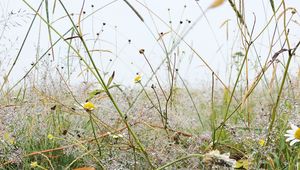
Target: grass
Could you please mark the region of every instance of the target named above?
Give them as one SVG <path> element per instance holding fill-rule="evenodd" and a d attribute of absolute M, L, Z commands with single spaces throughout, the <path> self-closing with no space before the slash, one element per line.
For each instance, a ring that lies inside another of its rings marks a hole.
<path fill-rule="evenodd" d="M 87 32 L 85 22 L 97 16 L 98 12 L 117 2 L 113 1 L 97 9 L 92 5 L 92 12 L 86 15 L 88 1 L 83 1 L 79 14 L 71 13 L 68 6 L 61 0 L 54 1 L 42 0 L 37 8 L 27 0 L 23 0 L 24 5 L 33 15 L 28 29 L 14 58 L 10 58 L 11 62 L 3 60 L 0 65 L 4 73 L 0 87 L 0 133 L 1 137 L 0 152 L 0 169 L 94 169 L 230 169 L 234 168 L 245 169 L 298 169 L 300 156 L 299 143 L 289 146 L 284 135 L 290 127 L 290 123 L 299 124 L 299 75 L 293 74 L 297 60 L 300 42 L 294 29 L 300 19 L 297 7 L 289 6 L 286 1 L 275 2 L 270 0 L 265 9 L 266 20 L 261 27 L 256 25 L 256 13 L 249 17 L 247 3 L 243 0 L 238 2 L 229 0 L 225 2 L 217 0 L 204 11 L 200 2 L 195 2 L 201 14 L 194 22 L 189 20 L 184 26 L 182 17 L 178 25 L 173 25 L 171 17 L 168 22 L 160 16 L 143 1 L 122 1 L 155 40 L 155 46 L 159 48 L 161 57 L 159 61 L 152 60 L 153 52 L 149 49 L 136 48 L 136 52 L 144 62 L 143 73 L 132 73 L 133 86 L 117 83 L 118 71 L 111 70 L 115 63 L 111 58 L 107 64 L 104 58 L 99 62 L 96 56 L 111 55 L 118 59 L 128 44 L 132 44 L 131 39 L 119 50 L 119 42 L 112 43 L 102 39 L 102 34 L 109 23 L 102 23 L 101 32 Z M 221 27 L 226 27 L 226 46 L 232 46 L 228 59 L 227 80 L 218 73 L 205 56 L 200 54 L 187 39 L 188 35 L 203 18 L 207 23 L 221 50 L 223 49 L 219 43 L 208 16 L 209 11 L 217 11 L 221 5 L 227 5 L 236 18 L 235 31 L 229 30 L 229 19 L 224 22 Z M 13 72 L 16 68 L 34 25 L 40 20 L 39 32 L 46 28 L 48 48 L 42 54 L 39 45 L 43 45 L 40 33 L 36 55 L 36 59 L 22 78 L 11 82 Z M 192 67 L 196 58 L 209 73 L 208 80 L 203 86 L 196 88 L 187 81 L 185 75 L 181 70 L 187 62 L 187 67 Z M 3 20 L 3 32 L 8 31 L 7 27 L 16 23 L 14 15 L 19 19 L 24 11 L 20 11 Z M 54 23 L 62 20 L 70 25 L 64 32 Z M 51 71 L 51 62 L 62 60 L 64 64 Z M 114 44 L 115 51 L 101 48 L 104 43 Z M 85 102 L 91 102 L 95 109 L 89 109 L 82 107 Z M 62 57 L 57 47 L 67 48 L 67 53 Z M 62 15 L 57 21 L 52 18 L 59 9 Z M 168 28 L 169 32 L 159 32 L 160 27 Z M 258 41 L 263 41 L 264 53 L 259 50 L 262 43 Z M 193 58 L 184 58 L 185 53 L 189 53 Z M 85 81 L 81 83 L 74 83 L 78 78 Z M 87 34 L 94 34 L 92 39 L 87 38 Z M 181 18 L 187 9 L 185 4 Z M 229 36 L 228 32 L 234 32 L 234 36 Z M 184 52 L 180 51 L 180 47 L 188 50 Z M 150 17 L 150 21 L 145 15 L 145 11 Z M 97 23 L 92 19 L 92 27 Z M 1 40 L 7 39 L 1 36 Z"/>

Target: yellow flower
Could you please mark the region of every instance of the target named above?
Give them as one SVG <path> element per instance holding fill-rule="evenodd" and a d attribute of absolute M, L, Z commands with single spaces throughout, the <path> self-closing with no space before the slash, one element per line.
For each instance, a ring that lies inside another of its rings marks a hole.
<path fill-rule="evenodd" d="M 138 73 L 134 79 L 134 82 L 137 83 L 138 83 L 142 80 L 142 76 L 139 74 Z"/>
<path fill-rule="evenodd" d="M 265 140 L 261 139 L 258 141 L 258 144 L 263 147 L 265 144 Z"/>
<path fill-rule="evenodd" d="M 33 168 L 37 167 L 38 165 L 39 164 L 35 161 L 36 162 L 31 162 L 30 166 Z"/>
<path fill-rule="evenodd" d="M 12 145 L 16 143 L 16 141 L 14 137 L 10 137 L 12 136 L 8 133 L 4 133 L 3 137 L 5 141 L 6 141 L 10 144 Z"/>
<path fill-rule="evenodd" d="M 48 134 L 47 138 L 50 140 L 51 140 L 55 137 L 51 134 Z"/>
<path fill-rule="evenodd" d="M 232 167 L 236 169 L 241 169 L 242 168 L 248 170 L 249 168 L 249 166 L 250 162 L 246 159 L 243 159 L 236 161 L 235 165 Z"/>
<path fill-rule="evenodd" d="M 86 102 L 83 106 L 83 108 L 87 111 L 91 111 L 95 109 L 95 108 L 94 104 L 90 102 Z"/>
<path fill-rule="evenodd" d="M 292 141 L 290 143 L 290 146 L 294 145 L 295 143 L 300 142 L 300 128 L 296 126 L 293 124 L 291 124 L 291 127 L 292 129 L 286 131 L 286 134 L 283 136 L 287 137 L 286 142 Z"/>

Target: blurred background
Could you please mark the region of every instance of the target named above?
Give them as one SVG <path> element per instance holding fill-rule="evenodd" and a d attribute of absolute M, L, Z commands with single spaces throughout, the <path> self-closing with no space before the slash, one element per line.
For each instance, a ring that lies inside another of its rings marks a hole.
<path fill-rule="evenodd" d="M 128 86 L 134 86 L 133 79 L 137 73 L 143 74 L 143 80 L 149 80 L 153 74 L 144 56 L 139 53 L 139 49 L 145 49 L 144 53 L 154 70 L 158 70 L 157 75 L 161 81 L 167 84 L 169 80 L 167 55 L 172 64 L 171 68 L 176 69 L 178 73 L 187 84 L 192 87 L 206 86 L 211 80 L 213 70 L 227 85 L 232 83 L 231 77 L 235 77 L 245 49 L 242 44 L 243 38 L 238 26 L 235 14 L 228 2 L 216 8 L 208 9 L 212 1 L 186 0 L 128 0 L 134 10 L 124 0 L 86 0 L 84 4 L 82 0 L 64 0 L 64 5 L 72 16 L 74 22 L 78 24 L 78 17 L 81 16 L 81 30 L 99 70 L 107 79 L 115 70 L 115 82 Z M 66 33 L 73 26 L 58 0 L 48 0 L 49 20 L 55 30 L 49 31 L 47 25 L 37 16 L 29 31 L 29 28 L 35 13 L 25 2 L 29 4 L 33 9 L 38 10 L 41 1 L 31 0 L 0 0 L 1 24 L 0 51 L 0 72 L 1 78 L 0 82 L 2 85 L 20 50 L 20 55 L 8 78 L 8 85 L 12 86 L 26 75 L 33 83 L 46 83 L 38 80 L 47 78 L 54 79 L 59 78 L 57 69 L 71 84 L 77 84 L 83 82 L 93 82 L 94 80 L 80 60 L 65 41 L 60 40 L 51 50 L 50 46 L 61 37 L 57 33 L 63 35 L 64 39 L 72 43 L 83 56 L 87 57 L 86 52 L 78 38 L 74 38 L 75 34 L 70 31 Z M 258 0 L 244 2 L 247 9 L 244 14 L 246 23 L 249 28 L 253 28 L 253 38 L 257 38 L 249 53 L 249 80 L 253 80 L 262 67 L 283 45 L 282 24 L 276 25 L 276 20 L 272 18 L 273 12 L 268 1 Z M 300 8 L 300 4 L 297 0 L 286 1 L 287 6 L 293 7 L 287 12 L 289 34 L 292 47 L 300 40 L 300 18 L 299 13 L 291 14 Z M 291 73 L 297 73 L 299 65 L 297 54 L 291 66 Z M 45 5 L 43 3 L 38 12 L 46 21 L 47 17 Z M 283 17 L 276 15 L 278 23 L 283 23 Z M 283 55 L 278 58 L 283 64 L 287 58 Z M 21 51 L 21 46 L 28 32 L 28 36 Z M 275 1 L 276 7 L 281 1 Z M 270 68 L 266 74 L 272 74 Z M 283 65 L 278 68 L 283 70 Z M 178 86 L 182 85 L 179 80 Z"/>

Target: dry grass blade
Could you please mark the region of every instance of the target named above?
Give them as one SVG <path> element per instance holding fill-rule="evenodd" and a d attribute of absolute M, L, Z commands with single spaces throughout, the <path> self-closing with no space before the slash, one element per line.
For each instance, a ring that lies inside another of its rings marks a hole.
<path fill-rule="evenodd" d="M 214 0 L 214 2 L 208 7 L 209 9 L 214 8 L 221 6 L 224 2 L 224 0 Z"/>
<path fill-rule="evenodd" d="M 143 18 L 133 6 L 126 0 L 123 1 L 129 6 L 132 11 L 133 9 L 133 11 L 142 22 L 144 22 L 144 19 Z"/>
<path fill-rule="evenodd" d="M 7 0 L 1 0 L 0 37 L 0 169 L 66 169 L 81 170 L 114 169 L 229 169 L 237 168 L 252 169 L 297 169 L 299 138 L 298 131 L 300 104 L 299 96 L 300 86 L 299 47 L 299 5 L 293 1 L 264 1 L 228 0 L 230 6 L 225 6 L 227 0 L 193 1 L 180 1 L 112 0 L 104 1 L 23 0 L 19 10 Z M 221 11 L 211 12 L 217 8 Z"/>

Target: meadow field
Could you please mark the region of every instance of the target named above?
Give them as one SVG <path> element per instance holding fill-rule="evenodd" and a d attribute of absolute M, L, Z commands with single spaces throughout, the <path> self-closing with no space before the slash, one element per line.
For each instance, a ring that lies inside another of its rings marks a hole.
<path fill-rule="evenodd" d="M 300 2 L 280 0 L 211 0 L 207 1 L 191 0 L 105 0 L 101 1 L 93 0 L 72 1 L 62 0 L 3 0 L 0 4 L 1 9 L 0 26 L 0 169 L 6 170 L 33 169 L 51 170 L 150 169 L 240 169 L 293 170 L 300 169 L 300 57 Z"/>

